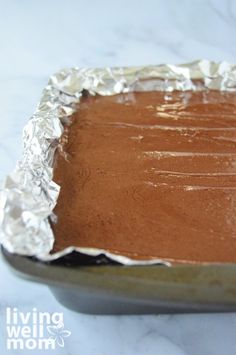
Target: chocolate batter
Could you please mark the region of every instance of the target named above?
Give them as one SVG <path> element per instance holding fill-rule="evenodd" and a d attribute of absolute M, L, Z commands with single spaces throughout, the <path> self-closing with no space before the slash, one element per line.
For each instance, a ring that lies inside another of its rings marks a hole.
<path fill-rule="evenodd" d="M 76 246 L 100 248 L 135 258 L 159 258 L 176 262 L 236 262 L 236 94 L 216 91 L 188 92 L 176 92 L 171 93 L 163 92 L 152 92 L 121 94 L 112 96 L 93 96 L 83 97 L 68 129 L 64 136 L 64 150 L 67 156 L 57 152 L 54 171 L 54 180 L 62 186 L 58 202 L 54 211 L 58 218 L 53 227 L 56 239 L 54 252 L 71 245 Z"/>

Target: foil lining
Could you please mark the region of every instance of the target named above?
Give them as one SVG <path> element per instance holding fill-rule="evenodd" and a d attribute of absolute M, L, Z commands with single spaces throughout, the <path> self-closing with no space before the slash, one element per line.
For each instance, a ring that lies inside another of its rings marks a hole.
<path fill-rule="evenodd" d="M 89 248 L 76 248 L 72 246 L 54 254 L 50 254 L 54 241 L 54 236 L 48 220 L 57 202 L 60 188 L 52 179 L 53 173 L 53 157 L 63 131 L 63 123 L 68 121 L 68 117 L 75 111 L 78 106 L 83 90 L 87 90 L 91 94 L 110 95 L 135 91 L 161 90 L 161 91 L 210 89 L 231 91 L 236 89 L 236 65 L 231 65 L 225 62 L 217 63 L 204 60 L 188 64 L 178 65 L 167 65 L 136 67 L 85 69 L 74 68 L 62 70 L 51 77 L 46 87 L 43 91 L 41 99 L 35 112 L 23 130 L 23 152 L 22 157 L 18 162 L 14 172 L 6 177 L 0 195 L 0 242 L 9 252 L 29 256 L 33 256 L 42 261 L 51 261 L 75 252 L 95 258 L 99 261 L 99 256 L 125 265 L 150 264 L 161 264 L 170 265 L 170 263 L 159 259 L 149 260 L 136 260 L 120 255 L 112 254 L 105 250 Z"/>

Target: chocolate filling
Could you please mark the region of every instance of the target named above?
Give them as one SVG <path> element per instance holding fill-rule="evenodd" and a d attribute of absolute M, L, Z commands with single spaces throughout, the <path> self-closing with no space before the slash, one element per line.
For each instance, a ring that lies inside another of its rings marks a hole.
<path fill-rule="evenodd" d="M 59 199 L 54 211 L 58 218 L 56 223 L 52 225 L 56 240 L 54 252 L 69 246 L 100 248 L 131 257 L 141 259 L 159 258 L 170 261 L 191 263 L 200 262 L 236 262 L 236 92 L 205 91 L 196 92 L 190 91 L 129 93 L 110 96 L 87 96 L 82 98 L 77 111 L 72 117 L 72 122 L 63 135 L 63 147 L 65 155 L 57 151 L 54 170 L 54 179 L 61 187 Z"/>

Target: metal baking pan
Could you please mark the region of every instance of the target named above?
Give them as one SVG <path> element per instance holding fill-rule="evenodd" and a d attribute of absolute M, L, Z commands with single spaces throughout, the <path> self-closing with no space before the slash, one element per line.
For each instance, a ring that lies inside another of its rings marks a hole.
<path fill-rule="evenodd" d="M 10 253 L 2 248 L 4 259 L 16 274 L 26 279 L 46 284 L 59 302 L 66 307 L 79 312 L 94 314 L 148 314 L 167 313 L 224 312 L 236 311 L 236 264 L 214 265 L 182 265 L 169 267 L 157 265 L 145 266 L 128 266 L 112 264 L 103 265 L 73 266 L 69 264 L 63 259 L 59 262 L 47 264 L 31 258 Z"/>
<path fill-rule="evenodd" d="M 62 125 L 74 111 L 84 90 L 94 94 L 111 95 L 123 92 L 159 90 L 163 91 L 200 89 L 204 87 L 217 90 L 236 90 L 236 67 L 223 62 L 217 63 L 206 61 L 200 61 L 178 66 L 166 65 L 131 68 L 82 69 L 74 68 L 62 71 L 52 76 L 46 88 L 36 111 L 24 130 L 24 145 L 23 156 L 14 172 L 6 178 L 5 184 L 0 196 L 0 215 L 2 215 L 0 238 L 4 258 L 14 272 L 27 279 L 47 284 L 59 302 L 67 307 L 80 312 L 95 314 L 146 314 L 151 313 L 236 311 L 236 264 L 182 265 L 170 265 L 160 260 L 154 260 L 153 265 L 147 262 L 137 266 L 138 262 L 103 250 L 71 247 L 54 254 L 50 254 L 53 246 L 54 237 L 47 218 L 51 215 L 57 200 L 59 188 L 52 180 L 53 156 L 57 143 L 62 135 Z"/>

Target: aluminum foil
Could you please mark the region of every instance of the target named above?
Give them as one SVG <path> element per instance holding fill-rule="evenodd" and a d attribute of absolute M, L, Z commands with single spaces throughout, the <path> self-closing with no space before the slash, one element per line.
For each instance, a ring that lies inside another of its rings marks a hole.
<path fill-rule="evenodd" d="M 63 70 L 51 77 L 47 86 L 43 91 L 41 99 L 35 112 L 23 130 L 23 154 L 13 173 L 6 177 L 0 196 L 0 221 L 1 225 L 0 240 L 3 246 L 10 252 L 35 257 L 43 261 L 49 261 L 57 259 L 74 251 L 88 255 L 95 258 L 99 261 L 99 256 L 104 256 L 108 259 L 125 265 L 142 264 L 154 264 L 158 263 L 170 265 L 170 263 L 158 259 L 137 261 L 121 255 L 116 255 L 100 249 L 69 247 L 60 252 L 50 254 L 54 241 L 54 236 L 48 220 L 57 202 L 60 188 L 52 179 L 53 173 L 53 157 L 63 131 L 62 122 L 67 121 L 69 116 L 75 111 L 78 106 L 83 90 L 87 90 L 90 94 L 110 95 L 135 91 L 141 91 L 160 90 L 164 91 L 183 90 L 201 90 L 206 88 L 220 90 L 236 91 L 236 66 L 223 62 L 217 63 L 204 60 L 182 65 L 167 65 L 136 67 L 89 69 L 72 68 Z"/>

